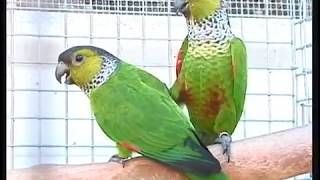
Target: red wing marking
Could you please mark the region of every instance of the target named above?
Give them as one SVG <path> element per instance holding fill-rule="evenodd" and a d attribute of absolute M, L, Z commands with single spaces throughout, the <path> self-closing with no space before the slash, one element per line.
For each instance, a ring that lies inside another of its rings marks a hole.
<path fill-rule="evenodd" d="M 123 141 L 125 142 L 122 142 L 118 143 L 123 147 L 132 152 L 140 152 L 140 148 L 137 146 L 133 144 L 130 144 L 130 143 Z"/>
<path fill-rule="evenodd" d="M 178 53 L 177 59 L 176 62 L 176 76 L 178 77 L 179 74 L 181 70 L 183 59 L 183 51 L 181 48 Z"/>

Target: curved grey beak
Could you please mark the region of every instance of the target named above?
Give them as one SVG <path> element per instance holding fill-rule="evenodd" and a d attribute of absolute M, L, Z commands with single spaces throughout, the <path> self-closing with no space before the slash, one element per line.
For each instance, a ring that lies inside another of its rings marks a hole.
<path fill-rule="evenodd" d="M 188 14 L 188 10 L 189 12 L 188 7 L 188 0 L 175 0 L 175 8 L 177 9 L 177 13 L 179 13 L 179 12 L 185 15 L 186 17 Z"/>
<path fill-rule="evenodd" d="M 60 61 L 56 67 L 55 72 L 55 76 L 57 81 L 61 84 L 61 79 L 66 73 L 66 78 L 64 83 L 70 85 L 70 84 L 74 84 L 74 82 L 70 76 L 70 70 L 68 66 L 62 61 Z"/>

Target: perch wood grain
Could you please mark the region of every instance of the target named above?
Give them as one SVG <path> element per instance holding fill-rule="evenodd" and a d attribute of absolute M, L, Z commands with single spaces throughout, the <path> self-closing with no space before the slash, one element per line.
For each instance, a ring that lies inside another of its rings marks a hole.
<path fill-rule="evenodd" d="M 311 172 L 312 150 L 312 131 L 311 124 L 307 126 L 301 127 L 257 137 L 236 141 L 232 143 L 231 162 L 227 164 L 225 156 L 221 155 L 221 145 L 214 145 L 209 147 L 210 151 L 219 159 L 222 164 L 223 171 L 227 174 L 234 180 L 277 180 L 286 178 L 305 173 Z M 124 168 L 120 165 L 116 163 L 101 163 L 78 165 L 39 165 L 29 168 L 9 171 L 7 175 L 7 179 L 12 180 L 64 180 L 68 179 L 77 180 L 83 179 L 106 180 L 136 180 L 140 179 L 147 180 L 186 180 L 187 178 L 182 174 L 166 166 L 145 158 L 139 157 L 131 160 L 127 162 Z"/>

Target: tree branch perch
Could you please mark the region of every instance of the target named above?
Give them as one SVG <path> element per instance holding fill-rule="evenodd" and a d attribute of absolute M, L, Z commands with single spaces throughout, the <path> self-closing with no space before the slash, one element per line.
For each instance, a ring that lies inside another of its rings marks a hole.
<path fill-rule="evenodd" d="M 283 131 L 266 135 L 233 142 L 231 146 L 231 162 L 227 163 L 225 158 L 221 153 L 221 145 L 214 145 L 209 147 L 210 151 L 222 162 L 223 171 L 235 180 L 277 180 L 287 178 L 301 174 L 311 172 L 312 150 L 312 125 L 302 127 Z M 155 180 L 161 179 L 166 180 L 187 180 L 183 174 L 178 172 L 173 169 L 143 157 L 138 157 L 127 162 L 124 168 L 119 164 L 115 163 L 101 163 L 78 165 L 39 165 L 29 168 L 9 171 L 7 177 L 10 180 L 60 180 L 71 179 L 120 180 L 150 179 Z"/>

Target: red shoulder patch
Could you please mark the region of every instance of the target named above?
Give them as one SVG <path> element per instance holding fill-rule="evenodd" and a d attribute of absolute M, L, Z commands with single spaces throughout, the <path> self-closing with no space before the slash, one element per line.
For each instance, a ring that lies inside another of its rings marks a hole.
<path fill-rule="evenodd" d="M 131 144 L 125 141 L 121 141 L 123 142 L 119 142 L 119 145 L 125 148 L 129 151 L 134 152 L 140 152 L 141 149 L 137 146 L 133 144 Z"/>
<path fill-rule="evenodd" d="M 178 53 L 178 55 L 176 61 L 176 76 L 178 77 L 179 74 L 181 70 L 183 59 L 183 55 L 184 57 L 183 53 L 184 53 L 182 49 L 180 49 Z"/>

